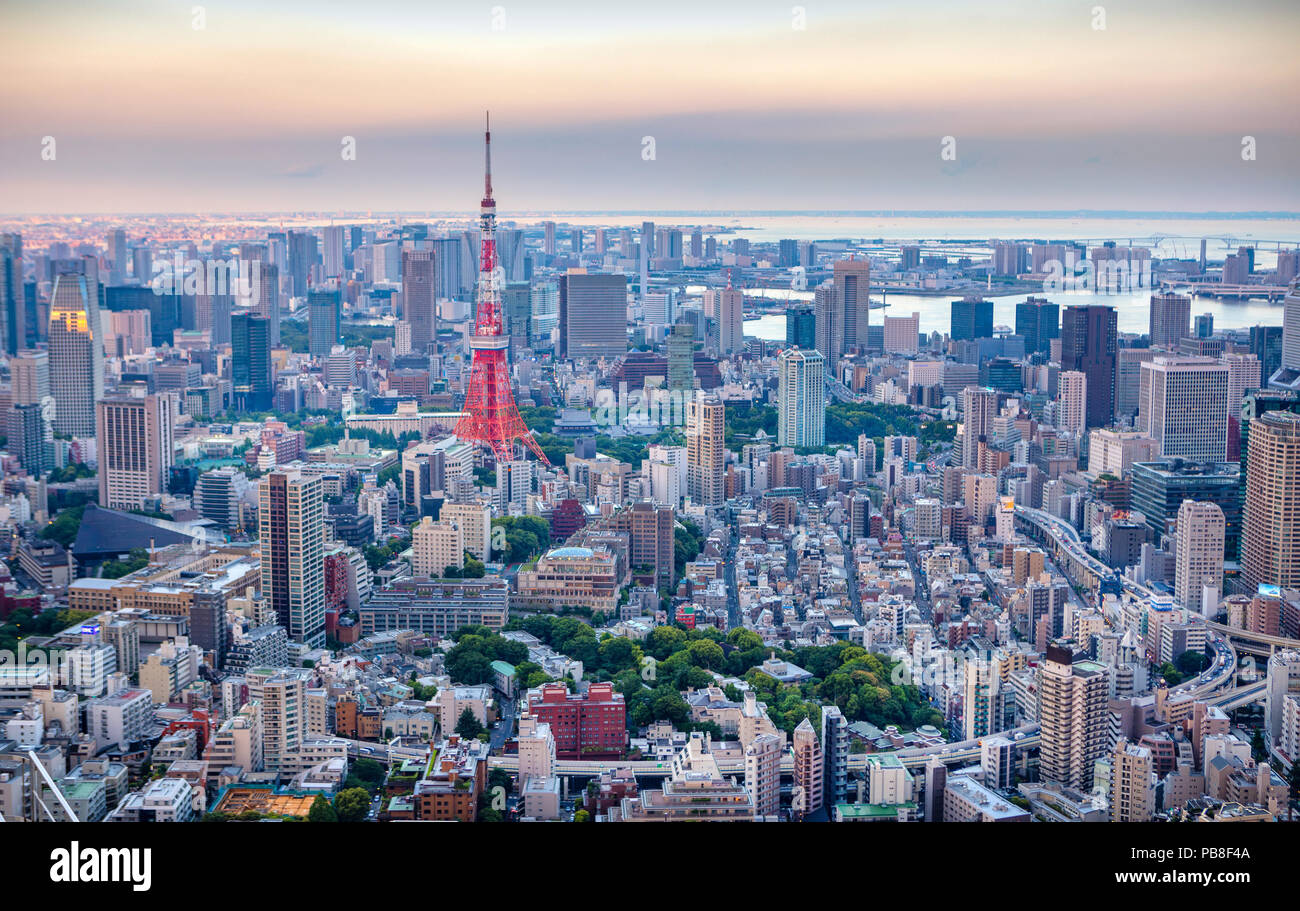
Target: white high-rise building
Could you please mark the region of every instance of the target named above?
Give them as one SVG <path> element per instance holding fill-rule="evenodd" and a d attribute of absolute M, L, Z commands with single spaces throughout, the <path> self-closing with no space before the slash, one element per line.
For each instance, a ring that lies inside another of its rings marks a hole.
<path fill-rule="evenodd" d="M 1079 371 L 1064 371 L 1058 377 L 1058 402 L 1057 423 L 1058 428 L 1076 436 L 1082 435 L 1086 428 L 1087 406 L 1087 375 Z"/>
<path fill-rule="evenodd" d="M 719 505 L 725 501 L 724 475 L 725 461 L 724 428 L 725 412 L 721 399 L 714 394 L 701 393 L 687 402 L 686 428 L 687 448 L 688 494 L 693 504 L 706 506 Z"/>
<path fill-rule="evenodd" d="M 783 738 L 775 734 L 763 733 L 754 737 L 745 751 L 745 788 L 754 804 L 755 816 L 778 816 L 780 803 L 780 780 L 783 749 Z"/>
<path fill-rule="evenodd" d="M 1157 357 L 1141 366 L 1141 382 L 1139 394 L 1139 428 L 1159 443 L 1161 455 L 1179 457 L 1193 461 L 1222 462 L 1227 461 L 1229 367 L 1209 357 Z"/>
<path fill-rule="evenodd" d="M 885 353 L 911 355 L 919 353 L 919 312 L 914 312 L 909 316 L 885 316 L 883 322 L 883 340 Z"/>
<path fill-rule="evenodd" d="M 824 360 L 820 352 L 791 348 L 782 352 L 778 360 L 778 446 L 819 447 L 824 445 L 825 433 L 825 395 Z"/>
<path fill-rule="evenodd" d="M 1243 400 L 1247 390 L 1260 388 L 1261 363 L 1254 353 L 1225 353 L 1220 360 L 1228 369 L 1227 413 L 1230 419 L 1239 417 Z"/>
<path fill-rule="evenodd" d="M 263 477 L 259 486 L 259 538 L 263 594 L 276 614 L 278 623 L 285 627 L 291 640 L 314 648 L 325 644 L 324 522 L 321 477 L 292 470 L 276 470 Z"/>
<path fill-rule="evenodd" d="M 716 320 L 718 324 L 719 352 L 725 357 L 743 349 L 743 290 L 727 288 L 705 290 L 703 301 L 705 316 Z"/>
<path fill-rule="evenodd" d="M 1216 503 L 1184 500 L 1178 512 L 1176 527 L 1175 582 L 1175 600 L 1186 609 L 1198 613 L 1216 609 L 1222 588 L 1225 533 L 1225 515 Z M 1204 594 L 1208 588 L 1215 593 L 1211 601 L 1207 602 Z"/>
<path fill-rule="evenodd" d="M 174 456 L 173 430 L 177 406 L 174 393 L 162 393 L 157 395 L 109 397 L 96 402 L 99 505 L 107 508 L 131 510 L 142 509 L 146 498 L 164 493 Z"/>

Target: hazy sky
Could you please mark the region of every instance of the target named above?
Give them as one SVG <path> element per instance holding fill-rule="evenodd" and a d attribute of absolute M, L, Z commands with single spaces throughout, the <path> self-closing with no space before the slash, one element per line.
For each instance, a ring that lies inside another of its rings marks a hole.
<path fill-rule="evenodd" d="M 0 1 L 0 213 L 471 210 L 480 192 L 482 111 L 492 109 L 497 196 L 502 214 L 589 210 L 1124 209 L 1300 211 L 1299 3 L 1288 0 L 1023 0 L 1019 2 L 830 2 L 601 2 L 518 0 L 440 2 L 239 0 L 66 3 Z M 1257 160 L 1242 161 L 1242 136 L 1255 137 Z M 957 161 L 941 160 L 941 140 L 955 138 Z M 340 158 L 344 136 L 356 138 L 356 161 Z M 54 137 L 56 160 L 42 160 L 43 138 Z M 642 159 L 645 136 L 654 136 L 655 160 Z M 1105 7 L 1105 29 L 1094 29 L 1097 6 Z"/>

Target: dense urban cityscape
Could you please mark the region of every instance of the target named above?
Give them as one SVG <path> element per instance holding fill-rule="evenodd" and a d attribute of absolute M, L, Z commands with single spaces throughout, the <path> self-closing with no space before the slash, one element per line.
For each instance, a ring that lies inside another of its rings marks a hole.
<path fill-rule="evenodd" d="M 475 143 L 474 165 L 454 172 L 461 208 L 157 212 L 0 213 L 0 821 L 54 837 L 50 881 L 151 883 L 147 858 L 67 839 L 127 829 L 69 823 L 349 822 L 382 839 L 400 822 L 523 823 L 741 822 L 923 824 L 875 832 L 949 832 L 931 822 L 1292 823 L 1300 810 L 1300 227 L 1286 212 L 1068 210 L 864 211 L 542 209 L 518 205 L 520 137 L 497 108 L 458 122 Z M 1198 867 L 1179 841 L 1121 835 L 1115 864 L 1115 882 L 1250 883 L 1249 867 Z M 1250 860 L 1198 828 L 1215 862 Z M 655 138 L 635 153 L 653 164 Z"/>

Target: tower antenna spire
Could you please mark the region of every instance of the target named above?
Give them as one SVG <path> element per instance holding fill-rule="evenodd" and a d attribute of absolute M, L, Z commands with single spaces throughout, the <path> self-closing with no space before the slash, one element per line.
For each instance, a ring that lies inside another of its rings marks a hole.
<path fill-rule="evenodd" d="M 485 193 L 483 205 L 492 205 L 491 161 L 490 144 L 490 112 L 485 112 Z"/>

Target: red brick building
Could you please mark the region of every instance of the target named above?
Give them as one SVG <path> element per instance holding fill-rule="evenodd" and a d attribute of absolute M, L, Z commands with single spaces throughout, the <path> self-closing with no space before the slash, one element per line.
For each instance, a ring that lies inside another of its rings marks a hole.
<path fill-rule="evenodd" d="M 626 708 L 622 694 L 614 691 L 613 683 L 591 683 L 585 695 L 570 695 L 563 684 L 555 683 L 546 684 L 529 696 L 529 712 L 541 723 L 549 724 L 554 738 L 557 758 L 618 758 L 623 755 L 626 743 Z"/>

